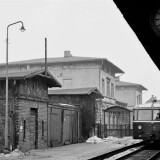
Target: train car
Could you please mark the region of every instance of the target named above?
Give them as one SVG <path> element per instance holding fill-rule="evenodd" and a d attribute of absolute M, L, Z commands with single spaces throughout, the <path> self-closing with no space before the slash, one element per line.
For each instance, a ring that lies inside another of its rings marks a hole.
<path fill-rule="evenodd" d="M 160 102 L 156 101 L 156 102 L 147 103 L 135 106 L 133 110 L 133 115 L 134 113 L 133 120 L 133 138 L 136 139 L 143 139 L 145 141 L 159 141 L 160 139 Z"/>

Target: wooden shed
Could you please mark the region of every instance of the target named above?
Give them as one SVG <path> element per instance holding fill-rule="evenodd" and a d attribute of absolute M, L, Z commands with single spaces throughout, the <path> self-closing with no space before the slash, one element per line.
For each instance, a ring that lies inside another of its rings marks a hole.
<path fill-rule="evenodd" d="M 91 134 L 94 134 L 95 130 L 96 109 L 96 100 L 97 98 L 101 98 L 103 97 L 99 91 L 97 90 L 99 89 L 92 87 L 94 88 L 85 88 L 67 89 L 49 90 L 49 105 L 50 111 L 49 109 L 50 119 L 50 125 L 49 123 L 50 129 L 49 141 L 53 146 L 57 144 L 57 142 L 62 145 L 68 143 L 66 144 L 82 142 L 85 139 L 91 136 Z M 59 104 L 60 103 L 68 104 L 66 105 L 62 105 L 58 106 L 53 104 L 55 103 Z M 53 135 L 57 136 L 56 132 L 60 133 L 59 135 L 56 139 Z M 56 123 L 53 126 L 53 122 L 58 122 Z M 58 129 L 55 128 L 57 127 Z"/>
<path fill-rule="evenodd" d="M 27 151 L 32 149 L 41 148 L 45 148 L 47 145 L 47 139 L 48 135 L 47 130 L 48 122 L 47 115 L 48 111 L 47 107 L 48 99 L 48 87 L 61 87 L 61 85 L 53 76 L 50 72 L 43 70 L 34 70 L 24 71 L 13 73 L 13 72 L 8 74 L 9 84 L 9 112 L 8 110 L 9 118 L 9 145 L 11 150 L 18 148 L 23 151 Z M 6 74 L 0 74 L 0 127 L 1 125 L 0 132 L 0 149 L 3 150 L 4 148 L 4 133 L 5 111 L 5 90 L 6 92 L 5 85 L 6 81 L 5 80 Z"/>

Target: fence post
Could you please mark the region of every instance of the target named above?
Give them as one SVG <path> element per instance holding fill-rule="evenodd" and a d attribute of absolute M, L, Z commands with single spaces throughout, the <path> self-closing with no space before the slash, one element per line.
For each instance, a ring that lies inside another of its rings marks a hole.
<path fill-rule="evenodd" d="M 120 136 L 122 139 L 122 125 L 120 125 Z"/>
<path fill-rule="evenodd" d="M 107 138 L 107 124 L 105 124 L 104 127 L 104 137 Z"/>

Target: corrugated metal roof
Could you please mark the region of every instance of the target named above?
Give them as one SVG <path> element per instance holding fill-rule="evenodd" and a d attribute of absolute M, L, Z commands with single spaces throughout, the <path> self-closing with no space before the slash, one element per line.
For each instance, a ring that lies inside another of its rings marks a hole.
<path fill-rule="evenodd" d="M 128 87 L 132 87 L 130 86 L 135 87 L 140 87 L 142 91 L 143 90 L 147 90 L 145 87 L 140 84 L 133 83 L 121 81 L 116 81 L 115 84 L 116 86 L 120 86 L 125 87 L 125 86 Z"/>
<path fill-rule="evenodd" d="M 101 58 L 89 57 L 81 57 L 75 56 L 71 56 L 69 57 L 59 57 L 51 58 L 47 58 L 47 63 L 65 63 L 69 62 L 67 63 L 74 62 L 89 61 L 103 61 L 111 65 L 116 71 L 116 73 L 124 73 L 124 71 L 123 71 L 111 62 L 105 58 Z M 33 59 L 21 61 L 14 62 L 10 62 L 9 65 L 11 66 L 13 65 L 14 67 L 14 65 L 18 66 L 19 65 L 40 64 L 44 64 L 45 62 L 45 58 L 41 58 L 37 59 Z M 5 66 L 5 63 L 1 64 L 0 65 L 1 66 Z"/>
<path fill-rule="evenodd" d="M 100 92 L 96 87 L 89 87 L 87 88 L 81 88 L 67 89 L 53 89 L 48 91 L 48 95 L 89 95 L 93 93 L 97 95 L 98 95 L 99 98 L 103 98 L 103 96 Z"/>
<path fill-rule="evenodd" d="M 43 78 L 47 79 L 47 83 L 51 86 L 49 87 L 61 87 L 61 85 L 59 81 L 48 71 L 47 72 L 47 76 L 45 76 L 45 69 L 41 69 L 41 70 L 33 69 L 35 70 L 18 71 L 20 72 L 16 71 L 18 72 L 10 72 L 8 73 L 8 77 L 9 81 L 11 79 L 15 80 L 22 79 L 31 78 L 37 76 L 39 76 Z M 6 73 L 2 73 L 1 75 L 0 73 L 0 80 L 5 80 L 6 78 Z"/>

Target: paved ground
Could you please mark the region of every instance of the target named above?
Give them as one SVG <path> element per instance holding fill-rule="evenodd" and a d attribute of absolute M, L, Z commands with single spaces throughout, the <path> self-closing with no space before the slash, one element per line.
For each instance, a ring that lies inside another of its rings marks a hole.
<path fill-rule="evenodd" d="M 116 145 L 118 144 L 107 143 L 109 144 L 101 143 L 93 144 L 83 143 L 79 143 L 81 144 L 76 144 L 59 147 L 54 148 L 50 149 L 40 150 L 33 150 L 27 153 L 29 154 L 23 157 L 11 157 L 5 158 L 3 157 L 4 160 L 25 160 L 34 160 L 38 159 L 43 160 L 86 160 L 102 153 L 105 153 L 115 149 L 123 146 L 122 144 Z"/>
<path fill-rule="evenodd" d="M 5 155 L 0 155 L 0 160 L 39 160 L 37 159 L 44 160 L 86 160 L 94 157 L 99 155 L 103 153 L 109 152 L 118 148 L 120 148 L 124 146 L 129 145 L 131 141 L 130 140 L 121 140 L 117 139 L 113 141 L 112 140 L 108 141 L 105 141 L 105 143 L 95 143 L 97 144 L 89 143 L 83 143 L 68 145 L 60 147 L 51 148 L 47 149 L 43 149 L 32 150 L 26 153 L 26 155 L 23 155 L 19 157 L 17 156 L 14 157 L 14 154 L 9 154 L 8 157 L 4 156 Z M 132 140 L 132 143 L 136 143 L 137 142 L 133 142 Z"/>

